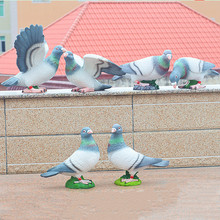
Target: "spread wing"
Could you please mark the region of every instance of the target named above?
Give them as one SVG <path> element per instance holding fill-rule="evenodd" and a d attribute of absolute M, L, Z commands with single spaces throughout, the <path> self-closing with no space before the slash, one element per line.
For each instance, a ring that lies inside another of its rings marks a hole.
<path fill-rule="evenodd" d="M 46 55 L 48 51 L 48 46 L 44 38 L 43 32 L 43 28 L 40 24 L 40 26 L 36 25 L 35 26 L 31 25 L 30 28 L 25 28 L 25 30 L 20 33 L 15 41 L 14 46 L 17 52 L 17 65 L 20 71 L 23 73 L 27 72 L 32 67 L 37 65 L 41 62 L 42 62 Z"/>
<path fill-rule="evenodd" d="M 83 57 L 84 59 L 84 63 L 83 67 L 85 71 L 89 73 L 93 78 L 96 78 L 100 76 L 102 71 L 103 72 L 113 75 L 123 75 L 125 74 L 120 67 L 109 60 L 101 56 L 92 54 L 88 54 Z"/>

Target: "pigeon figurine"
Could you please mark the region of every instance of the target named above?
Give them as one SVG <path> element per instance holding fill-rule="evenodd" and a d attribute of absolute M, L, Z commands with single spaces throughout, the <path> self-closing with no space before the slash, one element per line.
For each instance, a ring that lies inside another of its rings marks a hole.
<path fill-rule="evenodd" d="M 68 51 L 64 54 L 64 58 L 66 62 L 65 72 L 66 72 L 67 79 L 77 87 L 72 90 L 73 92 L 77 91 L 85 93 L 85 92 L 98 91 L 99 91 L 111 88 L 111 87 L 112 86 L 103 84 L 96 80 L 96 78 L 100 76 L 101 72 L 105 72 L 111 74 L 115 74 L 120 75 L 125 74 L 121 69 L 120 67 L 105 58 L 98 55 L 90 54 L 84 55 L 83 59 L 69 51 Z"/>
<path fill-rule="evenodd" d="M 100 155 L 99 149 L 95 141 L 92 136 L 92 130 L 88 127 L 84 127 L 81 131 L 81 144 L 79 148 L 67 159 L 62 163 L 50 169 L 45 173 L 41 174 L 41 177 L 45 177 L 45 178 L 57 175 L 58 174 L 62 174 L 72 176 L 66 183 L 66 187 L 69 188 L 91 188 L 95 186 L 93 182 L 90 180 L 86 180 L 83 178 L 83 174 L 92 169 L 97 163 L 99 161 Z"/>
<path fill-rule="evenodd" d="M 121 65 L 122 71 L 126 73 L 126 75 L 122 76 L 115 76 L 111 79 L 115 81 L 123 77 L 131 78 L 132 82 L 136 82 L 133 89 L 136 90 L 155 90 L 159 89 L 159 86 L 154 82 L 158 79 L 163 77 L 168 71 L 170 66 L 170 62 L 172 58 L 172 52 L 169 50 L 165 50 L 161 56 L 153 56 L 142 59 L 125 64 Z"/>
<path fill-rule="evenodd" d="M 174 65 L 173 70 L 170 75 L 170 81 L 174 88 L 177 86 L 180 79 L 187 79 L 188 81 L 187 85 L 179 86 L 179 88 L 196 89 L 205 88 L 205 86 L 201 85 L 201 81 L 203 80 L 205 76 L 209 75 L 214 76 L 219 75 L 219 73 L 212 69 L 213 67 L 214 69 L 215 65 L 211 63 L 200 60 L 200 59 L 188 57 L 184 57 L 175 61 Z"/>
<path fill-rule="evenodd" d="M 17 65 L 20 71 L 16 76 L 10 78 L 2 83 L 2 85 L 7 87 L 14 86 L 23 86 L 28 88 L 21 92 L 28 93 L 41 93 L 47 90 L 44 88 L 39 88 L 38 86 L 43 83 L 51 79 L 55 74 L 58 68 L 59 62 L 61 56 L 66 50 L 61 46 L 56 46 L 49 57 L 45 58 L 48 51 L 48 46 L 44 38 L 43 31 L 43 26 L 34 25 L 36 26 L 31 25 L 30 28 L 25 27 L 25 30 L 20 33 L 15 41 L 14 46 L 17 52 Z"/>
<path fill-rule="evenodd" d="M 142 154 L 135 151 L 131 148 L 126 145 L 123 138 L 122 133 L 122 128 L 119 124 L 115 124 L 112 128 L 112 133 L 111 137 L 109 141 L 108 148 L 107 153 L 108 151 L 108 158 L 117 168 L 121 169 L 126 170 L 126 175 L 123 176 L 117 180 L 115 182 L 116 185 L 121 185 L 125 186 L 134 185 L 140 185 L 141 183 L 140 179 L 137 176 L 137 172 L 142 169 L 144 169 L 151 165 L 154 166 L 160 167 L 164 167 L 169 165 L 169 161 L 167 161 L 157 158 L 153 158 L 142 155 Z"/>

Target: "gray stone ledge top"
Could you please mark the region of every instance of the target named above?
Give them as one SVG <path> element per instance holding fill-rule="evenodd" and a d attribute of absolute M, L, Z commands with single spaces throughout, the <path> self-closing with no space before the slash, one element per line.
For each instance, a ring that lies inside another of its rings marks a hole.
<path fill-rule="evenodd" d="M 176 94 L 197 93 L 219 93 L 220 91 L 220 85 L 207 85 L 206 88 L 198 90 L 182 89 L 175 89 L 171 86 L 161 86 L 159 90 L 138 91 L 133 89 L 132 87 L 116 87 L 103 91 L 91 92 L 83 94 L 81 93 L 75 92 L 71 92 L 71 89 L 53 89 L 49 90 L 45 93 L 35 94 L 37 93 L 31 94 L 23 94 L 21 90 L 13 91 L 0 91 L 0 99 L 4 99 L 23 98 L 38 98 L 59 97 L 88 96 L 98 96 L 125 95 L 134 95 L 143 94 L 147 95 L 154 94 Z"/>

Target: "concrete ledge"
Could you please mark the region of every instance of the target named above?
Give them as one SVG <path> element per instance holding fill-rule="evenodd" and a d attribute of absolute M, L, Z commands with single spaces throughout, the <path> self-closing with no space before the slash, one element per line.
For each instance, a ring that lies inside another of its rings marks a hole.
<path fill-rule="evenodd" d="M 72 93 L 68 90 L 50 90 L 44 94 L 23 94 L 19 91 L 8 91 L 0 92 L 0 173 L 31 173 L 42 172 L 64 160 L 78 148 L 80 143 L 80 130 L 87 125 L 94 131 L 94 138 L 99 146 L 101 154 L 101 159 L 94 170 L 110 170 L 115 169 L 107 159 L 107 147 L 112 125 L 118 123 L 122 125 L 124 132 L 124 138 L 127 145 L 144 154 L 151 157 L 162 157 L 170 160 L 170 167 L 213 166 L 220 165 L 220 85 L 214 85 L 198 91 L 186 90 L 175 90 L 170 87 L 163 87 L 156 91 L 134 91 L 130 88 L 113 88 L 106 91 L 82 94 Z"/>

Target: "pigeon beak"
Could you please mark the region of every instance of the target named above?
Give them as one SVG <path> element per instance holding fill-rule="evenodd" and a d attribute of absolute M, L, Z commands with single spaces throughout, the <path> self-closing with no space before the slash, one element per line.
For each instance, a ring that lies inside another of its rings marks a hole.
<path fill-rule="evenodd" d="M 112 128 L 112 133 L 115 133 L 116 131 L 116 129 L 114 128 Z"/>
<path fill-rule="evenodd" d="M 92 130 L 88 130 L 87 132 L 88 134 L 92 134 L 94 132 Z"/>
<path fill-rule="evenodd" d="M 67 52 L 68 51 L 64 48 L 61 49 L 63 53 Z"/>
<path fill-rule="evenodd" d="M 172 55 L 171 54 L 167 54 L 167 57 L 170 61 L 172 57 Z"/>
<path fill-rule="evenodd" d="M 68 56 L 68 53 L 66 51 L 63 56 L 66 57 Z"/>
<path fill-rule="evenodd" d="M 175 90 L 177 86 L 177 85 L 176 81 L 175 83 L 171 83 L 171 84 Z"/>

